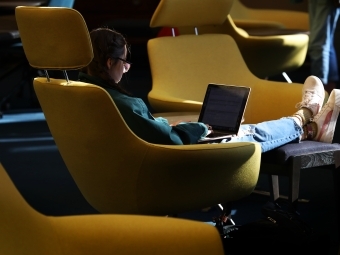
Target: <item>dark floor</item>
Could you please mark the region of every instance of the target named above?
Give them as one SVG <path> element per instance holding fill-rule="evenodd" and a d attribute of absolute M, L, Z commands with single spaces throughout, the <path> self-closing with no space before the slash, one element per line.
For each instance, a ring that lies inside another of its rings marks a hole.
<path fill-rule="evenodd" d="M 7 75 L 5 79 L 0 80 L 0 106 L 4 116 L 0 120 L 0 160 L 19 189 L 28 202 L 38 211 L 47 215 L 93 214 L 98 213 L 86 201 L 79 191 L 67 170 L 53 141 L 30 84 L 22 81 L 30 81 L 31 77 L 40 74 L 35 70 L 27 67 L 24 62 L 12 73 Z M 337 255 L 339 235 L 336 228 L 337 224 L 336 212 L 333 202 L 334 195 L 332 175 L 329 169 L 316 168 L 302 171 L 300 191 L 302 201 L 299 205 L 300 216 L 317 231 L 329 234 L 331 241 L 331 255 Z M 133 67 L 122 81 L 124 85 L 136 95 L 147 101 L 147 94 L 151 87 L 151 76 L 148 63 L 145 44 L 139 43 L 132 46 L 133 53 L 132 57 Z M 238 224 L 243 224 L 257 220 L 263 217 L 261 213 L 261 208 L 268 201 L 268 196 L 253 193 L 249 196 L 233 204 L 233 220 Z M 218 208 L 212 208 L 206 212 L 200 211 L 181 214 L 179 217 L 192 219 L 211 223 L 213 217 L 219 214 Z M 302 83 L 308 74 L 308 63 L 296 71 L 287 73 L 293 81 Z M 260 175 L 257 190 L 268 191 L 267 176 Z M 0 68 L 0 76 L 13 66 L 10 60 L 6 62 L 3 57 Z M 280 182 L 282 196 L 287 194 L 287 180 L 283 177 Z M 282 76 L 276 76 L 269 79 L 285 81 Z M 70 72 L 70 78 L 75 79 L 78 72 Z M 18 58 L 22 57 L 18 52 Z"/>

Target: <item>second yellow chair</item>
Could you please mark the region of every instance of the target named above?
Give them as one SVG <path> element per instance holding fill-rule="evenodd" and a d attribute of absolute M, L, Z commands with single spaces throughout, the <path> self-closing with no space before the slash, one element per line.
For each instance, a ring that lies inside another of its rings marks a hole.
<path fill-rule="evenodd" d="M 179 1 L 175 0 L 173 1 L 160 1 L 158 7 L 154 13 L 150 23 L 150 27 L 166 27 L 177 28 L 180 35 L 195 34 L 196 30 L 199 35 L 206 34 L 228 34 L 234 39 L 241 54 L 249 70 L 255 75 L 260 78 L 265 78 L 294 70 L 302 66 L 306 58 L 309 36 L 305 34 L 277 35 L 273 36 L 251 36 L 244 30 L 236 26 L 230 14 L 230 11 L 235 0 L 193 1 L 193 0 Z M 226 74 L 233 72 L 232 69 L 228 69 Z M 195 48 L 190 48 L 191 53 Z M 224 46 L 228 48 L 229 44 Z"/>

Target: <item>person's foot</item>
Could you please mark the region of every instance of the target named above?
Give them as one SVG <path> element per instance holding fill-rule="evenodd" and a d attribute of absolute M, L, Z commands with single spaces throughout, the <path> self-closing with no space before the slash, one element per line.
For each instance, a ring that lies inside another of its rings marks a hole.
<path fill-rule="evenodd" d="M 322 82 L 318 77 L 314 76 L 309 76 L 305 81 L 302 90 L 302 101 L 295 106 L 300 109 L 302 108 L 306 108 L 310 110 L 312 114 L 312 118 L 313 117 L 318 114 L 321 109 L 324 102 L 325 92 L 324 87 Z"/>
<path fill-rule="evenodd" d="M 340 108 L 340 90 L 338 89 L 333 89 L 329 97 L 327 102 L 318 114 L 313 119 L 311 124 L 315 123 L 317 127 L 317 130 L 316 135 L 313 139 L 313 140 L 322 142 L 331 143 L 333 139 L 337 120 L 339 114 Z"/>

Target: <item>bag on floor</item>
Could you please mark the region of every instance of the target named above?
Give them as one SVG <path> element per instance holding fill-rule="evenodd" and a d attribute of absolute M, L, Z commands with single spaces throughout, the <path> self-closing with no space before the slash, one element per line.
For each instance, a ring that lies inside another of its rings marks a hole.
<path fill-rule="evenodd" d="M 326 234 L 316 233 L 307 223 L 302 220 L 298 214 L 289 212 L 281 209 L 281 207 L 273 203 L 267 203 L 262 209 L 263 219 L 243 225 L 234 225 L 224 226 L 220 231 L 225 251 L 227 255 L 251 254 L 256 254 L 267 255 L 271 254 L 279 255 L 306 254 L 310 255 L 319 254 L 328 254 L 330 245 L 330 237 Z"/>

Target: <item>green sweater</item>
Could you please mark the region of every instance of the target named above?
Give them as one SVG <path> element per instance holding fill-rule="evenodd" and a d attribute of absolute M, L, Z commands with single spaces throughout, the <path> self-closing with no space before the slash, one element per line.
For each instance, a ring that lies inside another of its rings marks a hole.
<path fill-rule="evenodd" d="M 108 84 L 107 82 L 100 78 L 88 75 L 80 71 L 79 76 L 80 81 L 97 85 L 105 89 L 109 93 L 130 129 L 140 138 L 148 142 L 158 144 L 178 145 L 187 144 L 195 144 L 200 138 L 205 137 L 208 131 L 206 126 L 204 123 L 196 122 L 185 122 L 181 123 L 176 126 L 170 126 L 167 120 L 161 117 L 155 119 L 149 111 L 147 106 L 142 99 L 126 95 L 120 92 Z"/>

